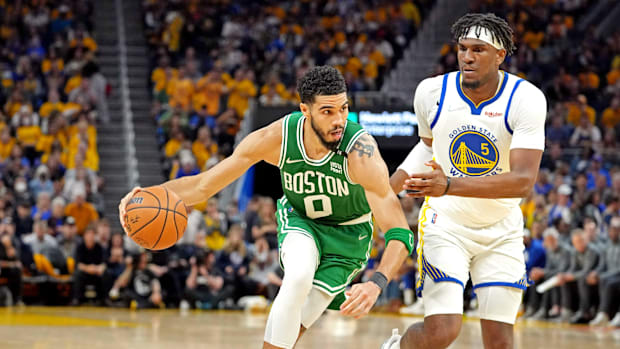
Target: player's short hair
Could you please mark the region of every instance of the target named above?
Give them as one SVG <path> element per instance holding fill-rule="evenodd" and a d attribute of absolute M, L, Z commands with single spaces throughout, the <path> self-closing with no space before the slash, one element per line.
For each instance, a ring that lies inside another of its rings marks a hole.
<path fill-rule="evenodd" d="M 492 13 L 488 13 L 484 14 L 480 13 L 469 13 L 458 19 L 452 26 L 451 31 L 456 42 L 463 36 L 466 35 L 470 28 L 476 26 L 482 27 L 490 31 L 493 37 L 502 44 L 508 55 L 511 55 L 516 49 L 512 39 L 513 31 L 506 21 Z"/>
<path fill-rule="evenodd" d="M 315 96 L 336 95 L 347 91 L 346 83 L 344 78 L 340 72 L 336 68 L 329 66 L 317 66 L 308 70 L 299 80 L 297 84 L 297 91 L 299 94 L 301 102 L 309 105 L 315 101 Z"/>

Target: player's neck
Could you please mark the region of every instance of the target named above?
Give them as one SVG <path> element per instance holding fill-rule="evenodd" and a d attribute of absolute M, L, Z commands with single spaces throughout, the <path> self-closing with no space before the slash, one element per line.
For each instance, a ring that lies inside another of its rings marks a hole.
<path fill-rule="evenodd" d="M 321 140 L 314 130 L 313 130 L 309 120 L 307 118 L 304 120 L 303 131 L 303 137 L 302 139 L 304 148 L 309 158 L 316 160 L 321 159 L 330 151 L 323 144 Z"/>
<path fill-rule="evenodd" d="M 496 94 L 500 87 L 500 76 L 501 74 L 498 70 L 497 74 L 494 74 L 488 81 L 474 89 L 462 86 L 463 91 L 466 95 L 470 99 L 476 104 L 478 104 L 493 97 Z"/>

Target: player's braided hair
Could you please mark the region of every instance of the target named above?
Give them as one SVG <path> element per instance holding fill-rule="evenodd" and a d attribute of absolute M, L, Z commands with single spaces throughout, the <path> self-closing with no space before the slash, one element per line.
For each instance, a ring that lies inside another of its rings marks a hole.
<path fill-rule="evenodd" d="M 329 66 L 318 66 L 310 69 L 300 78 L 297 84 L 297 89 L 302 103 L 308 104 L 313 103 L 316 95 L 334 95 L 346 92 L 347 89 L 345 80 L 341 73 L 336 68 Z"/>
<path fill-rule="evenodd" d="M 472 26 L 479 26 L 485 28 L 490 31 L 495 40 L 499 41 L 506 50 L 507 54 L 510 55 L 514 52 L 516 48 L 512 40 L 513 31 L 506 21 L 492 13 L 488 13 L 484 14 L 480 13 L 471 13 L 463 16 L 456 21 L 452 26 L 451 31 L 456 42 L 460 37 L 464 36 Z"/>

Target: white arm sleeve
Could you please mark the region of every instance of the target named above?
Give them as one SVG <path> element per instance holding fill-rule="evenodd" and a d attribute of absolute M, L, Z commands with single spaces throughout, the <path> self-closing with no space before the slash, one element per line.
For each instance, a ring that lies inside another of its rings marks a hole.
<path fill-rule="evenodd" d="M 426 79 L 421 82 L 416 89 L 414 97 L 414 111 L 416 115 L 418 123 L 418 136 L 422 138 L 432 138 L 432 133 L 430 127 L 430 122 L 429 120 L 432 106 L 428 104 L 435 101 L 434 94 L 441 93 L 441 81 L 436 78 L 429 78 L 431 79 Z"/>
<path fill-rule="evenodd" d="M 517 91 L 519 99 L 516 110 L 508 116 L 513 132 L 510 149 L 520 148 L 527 149 L 535 149 L 544 150 L 545 142 L 545 129 L 544 129 L 547 110 L 547 103 L 544 94 L 537 88 L 529 82 L 523 81 L 522 91 Z"/>
<path fill-rule="evenodd" d="M 427 138 L 432 139 L 432 132 L 430 127 L 431 119 L 435 117 L 441 92 L 443 77 L 439 76 L 423 80 L 416 89 L 414 100 L 414 109 L 418 122 L 418 136 L 421 138 Z M 424 165 L 427 161 L 432 160 L 433 153 L 432 148 L 428 146 L 420 139 L 417 145 L 411 151 L 403 162 L 398 168 L 403 170 L 409 175 L 416 173 L 428 172 L 429 168 Z"/>
<path fill-rule="evenodd" d="M 417 145 L 413 148 L 404 161 L 399 165 L 398 169 L 402 169 L 404 171 L 409 175 L 411 175 L 414 173 L 421 173 L 430 171 L 430 168 L 424 165 L 428 161 L 432 160 L 433 156 L 433 152 L 431 147 L 427 146 L 421 139 Z"/>

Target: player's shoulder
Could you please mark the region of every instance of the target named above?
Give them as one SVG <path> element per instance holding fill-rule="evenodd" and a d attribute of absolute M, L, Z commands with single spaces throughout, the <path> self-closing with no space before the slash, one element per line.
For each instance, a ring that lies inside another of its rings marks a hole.
<path fill-rule="evenodd" d="M 510 73 L 510 77 L 515 81 L 515 84 L 519 83 L 518 90 L 519 94 L 515 94 L 515 98 L 527 100 L 533 98 L 537 100 L 546 99 L 544 94 L 541 89 L 531 82 L 524 78 L 511 74 Z"/>
<path fill-rule="evenodd" d="M 445 74 L 426 78 L 419 83 L 416 89 L 416 94 L 425 95 L 431 95 L 435 93 L 440 93 L 443 85 L 443 81 L 445 76 L 449 74 L 449 73 Z"/>

